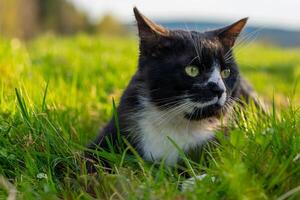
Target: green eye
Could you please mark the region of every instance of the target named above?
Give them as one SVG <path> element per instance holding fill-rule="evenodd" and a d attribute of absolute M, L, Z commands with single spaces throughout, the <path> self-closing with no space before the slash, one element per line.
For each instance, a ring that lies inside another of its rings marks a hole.
<path fill-rule="evenodd" d="M 195 77 L 198 75 L 199 75 L 199 69 L 197 67 L 193 66 L 186 66 L 185 69 L 185 71 L 188 76 Z"/>
<path fill-rule="evenodd" d="M 230 69 L 224 69 L 226 70 L 222 70 L 221 73 L 221 77 L 224 79 L 228 78 L 230 75 Z"/>

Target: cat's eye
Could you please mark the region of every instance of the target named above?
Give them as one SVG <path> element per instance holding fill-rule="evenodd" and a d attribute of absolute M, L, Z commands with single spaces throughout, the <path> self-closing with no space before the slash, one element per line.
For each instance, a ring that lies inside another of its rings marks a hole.
<path fill-rule="evenodd" d="M 224 79 L 228 78 L 230 75 L 230 69 L 225 69 L 221 71 L 221 77 Z"/>
<path fill-rule="evenodd" d="M 185 69 L 185 71 L 188 76 L 195 77 L 198 75 L 199 75 L 199 69 L 195 66 L 186 66 Z"/>

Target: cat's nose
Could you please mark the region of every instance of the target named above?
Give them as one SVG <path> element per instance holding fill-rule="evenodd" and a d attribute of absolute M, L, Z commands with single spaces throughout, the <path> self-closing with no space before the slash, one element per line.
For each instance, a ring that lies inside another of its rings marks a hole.
<path fill-rule="evenodd" d="M 220 98 L 225 91 L 214 82 L 209 82 L 207 85 L 207 86 L 211 92 L 219 98 Z"/>

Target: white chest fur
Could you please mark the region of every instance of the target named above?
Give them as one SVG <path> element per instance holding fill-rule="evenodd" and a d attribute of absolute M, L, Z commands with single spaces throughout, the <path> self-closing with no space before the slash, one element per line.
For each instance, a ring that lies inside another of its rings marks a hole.
<path fill-rule="evenodd" d="M 167 165 L 174 165 L 178 160 L 178 150 L 169 138 L 173 140 L 180 149 L 187 151 L 201 145 L 214 136 L 214 131 L 219 124 L 218 120 L 214 118 L 207 119 L 199 121 L 190 121 L 184 118 L 183 114 L 180 110 L 169 112 L 171 111 L 161 111 L 143 98 L 144 109 L 138 114 L 139 116 L 136 124 L 135 131 L 138 131 L 139 139 L 139 147 L 142 151 L 143 155 L 142 155 L 145 160 L 155 161 L 164 160 Z"/>

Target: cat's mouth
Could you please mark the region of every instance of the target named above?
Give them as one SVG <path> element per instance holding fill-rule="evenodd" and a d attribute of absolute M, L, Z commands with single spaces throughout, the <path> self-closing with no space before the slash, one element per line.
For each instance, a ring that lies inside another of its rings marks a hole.
<path fill-rule="evenodd" d="M 192 101 L 190 102 L 195 105 L 193 106 L 196 108 L 202 108 L 218 103 L 219 99 L 218 97 L 213 97 L 213 98 L 207 101 L 202 102 L 198 102 Z"/>
<path fill-rule="evenodd" d="M 206 101 L 202 102 L 189 100 L 190 104 L 190 109 L 184 113 L 184 117 L 189 120 L 198 120 L 210 117 L 216 117 L 220 116 L 221 112 L 226 100 L 226 93 L 224 93 L 219 97 L 214 97 Z"/>
<path fill-rule="evenodd" d="M 207 107 L 211 105 L 218 104 L 221 106 L 223 106 L 225 103 L 227 96 L 226 92 L 223 92 L 221 96 L 218 97 L 218 96 L 211 97 L 198 99 L 190 99 L 188 100 L 191 105 L 196 108 L 203 108 Z"/>
<path fill-rule="evenodd" d="M 211 105 L 203 108 L 199 108 L 195 107 L 193 108 L 192 112 L 185 112 L 183 117 L 190 121 L 194 121 L 200 120 L 211 117 L 217 117 L 221 116 L 222 110 L 222 106 L 216 103 L 216 104 Z"/>

